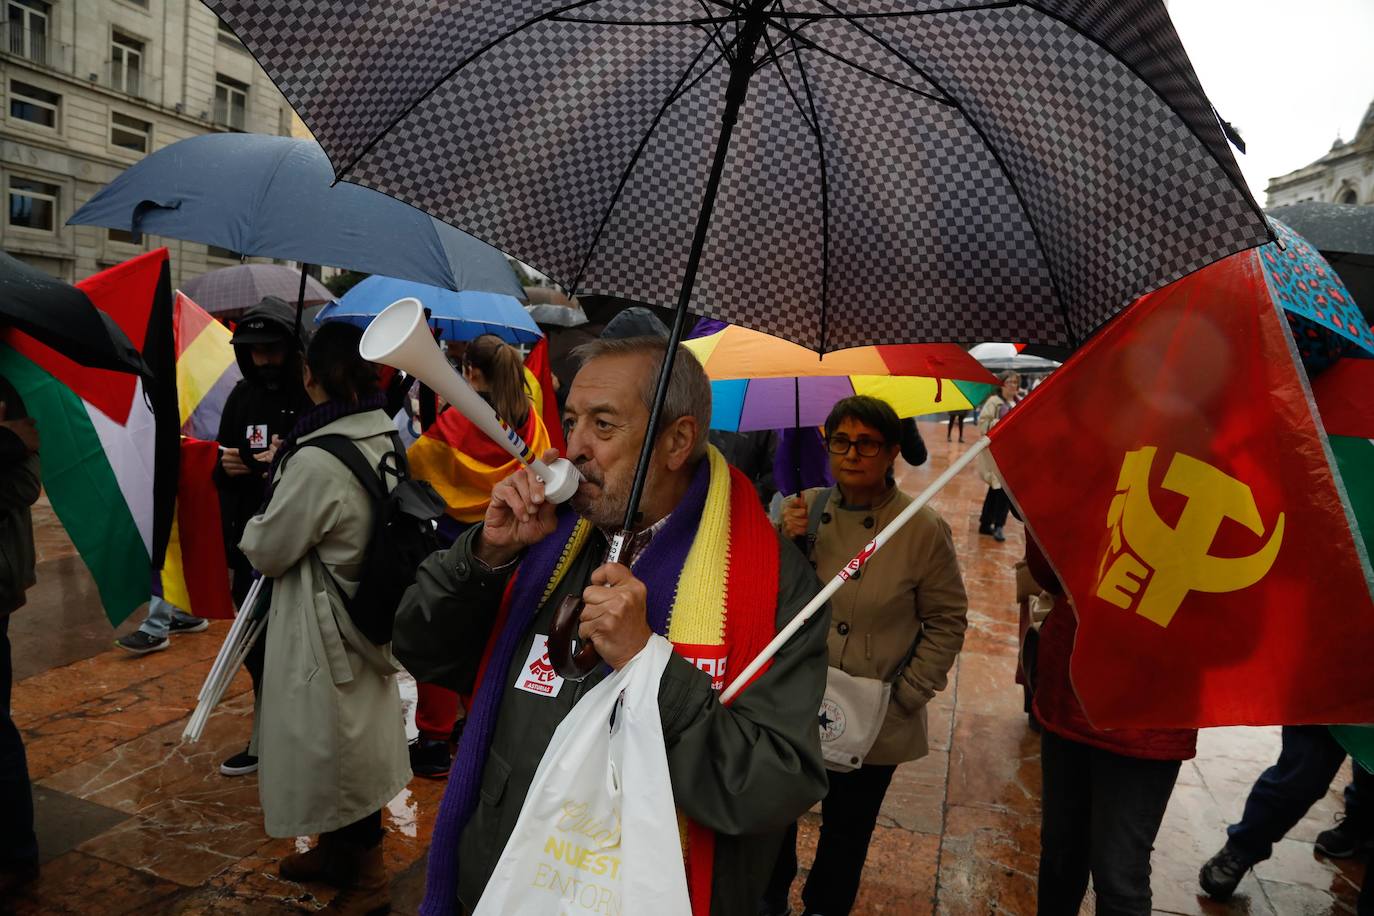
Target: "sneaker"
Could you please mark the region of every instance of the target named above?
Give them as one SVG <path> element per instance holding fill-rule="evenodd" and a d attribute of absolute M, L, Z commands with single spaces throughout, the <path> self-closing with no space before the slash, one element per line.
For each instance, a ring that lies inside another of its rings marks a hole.
<path fill-rule="evenodd" d="M 168 630 L 172 633 L 184 634 L 201 632 L 207 630 L 209 626 L 208 620 L 199 618 L 187 619 L 174 616 L 170 622 Z"/>
<path fill-rule="evenodd" d="M 252 774 L 258 770 L 258 758 L 245 750 L 230 757 L 221 764 L 219 770 L 223 776 L 234 777 Z"/>
<path fill-rule="evenodd" d="M 170 641 L 168 637 L 155 638 L 139 630 L 115 640 L 114 646 L 135 655 L 141 656 L 153 652 L 168 649 Z"/>
<path fill-rule="evenodd" d="M 1210 898 L 1220 901 L 1226 901 L 1231 897 L 1237 886 L 1256 861 L 1229 843 L 1202 866 L 1199 873 L 1199 884 Z"/>
<path fill-rule="evenodd" d="M 1006 538 L 1002 526 L 995 526 L 991 533 L 995 541 L 1000 542 L 1005 542 Z"/>
<path fill-rule="evenodd" d="M 409 744 L 409 753 L 411 769 L 414 774 L 423 778 L 438 779 L 446 777 L 451 770 L 451 759 L 447 742 L 422 738 L 418 738 Z"/>
<path fill-rule="evenodd" d="M 1370 844 L 1371 840 L 1369 834 L 1356 828 L 1348 818 L 1340 817 L 1335 826 L 1320 833 L 1315 840 L 1315 849 L 1329 858 L 1349 858 Z"/>
<path fill-rule="evenodd" d="M 991 536 L 994 534 L 994 530 L 993 526 L 986 524 L 980 524 L 978 531 L 979 535 Z"/>

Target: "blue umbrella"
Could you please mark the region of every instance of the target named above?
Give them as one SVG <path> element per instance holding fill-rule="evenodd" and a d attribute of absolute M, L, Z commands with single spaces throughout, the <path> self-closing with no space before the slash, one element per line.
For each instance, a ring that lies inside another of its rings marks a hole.
<path fill-rule="evenodd" d="M 316 323 L 339 319 L 365 328 L 382 309 L 396 300 L 407 297 L 417 298 L 431 313 L 431 326 L 437 328 L 443 340 L 469 340 L 490 332 L 513 344 L 535 343 L 544 335 L 518 300 L 510 296 L 491 293 L 468 291 L 459 292 L 384 276 L 372 276 L 358 283 L 340 300 L 325 306 L 316 317 Z"/>
<path fill-rule="evenodd" d="M 213 134 L 190 138 L 164 147 L 124 171 L 71 217 L 69 225 L 92 225 L 204 243 L 255 256 L 325 265 L 401 278 L 454 290 L 477 290 L 524 298 L 522 287 L 505 257 L 491 246 L 382 193 L 345 183 L 334 184 L 333 168 L 316 142 L 285 137 L 248 134 Z"/>

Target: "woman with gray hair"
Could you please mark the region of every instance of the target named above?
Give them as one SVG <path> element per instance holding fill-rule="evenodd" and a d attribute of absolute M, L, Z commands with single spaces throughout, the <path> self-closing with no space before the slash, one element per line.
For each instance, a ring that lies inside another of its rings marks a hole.
<path fill-rule="evenodd" d="M 1004 489 L 995 464 L 989 451 L 985 450 L 978 457 L 978 471 L 989 487 L 984 500 L 980 517 L 979 534 L 992 536 L 998 542 L 1005 541 L 1004 528 L 1010 507 L 1010 501 Z M 992 426 L 999 422 L 1018 401 L 1021 378 L 1016 372 L 1008 371 L 1000 374 L 1001 389 L 989 396 L 983 403 L 978 413 L 977 424 L 980 433 L 987 435 Z"/>

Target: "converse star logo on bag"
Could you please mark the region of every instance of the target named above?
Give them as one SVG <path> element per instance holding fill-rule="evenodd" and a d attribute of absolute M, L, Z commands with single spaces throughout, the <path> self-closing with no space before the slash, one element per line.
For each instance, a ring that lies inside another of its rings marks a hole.
<path fill-rule="evenodd" d="M 820 740 L 825 741 L 834 741 L 844 734 L 847 725 L 844 711 L 834 702 L 826 697 L 822 702 L 819 715 Z"/>

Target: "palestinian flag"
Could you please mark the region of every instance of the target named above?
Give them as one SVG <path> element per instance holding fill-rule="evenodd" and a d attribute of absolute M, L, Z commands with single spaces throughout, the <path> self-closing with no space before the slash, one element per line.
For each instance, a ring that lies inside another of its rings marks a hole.
<path fill-rule="evenodd" d="M 0 370 L 17 389 L 42 433 L 42 481 L 52 506 L 93 577 L 108 619 L 116 626 L 151 597 L 152 572 L 161 566 L 171 531 L 179 464 L 171 290 L 166 249 L 158 249 L 77 283 L 97 308 L 108 314 L 138 348 L 153 375 L 151 379 L 81 366 L 26 335 L 13 331 L 0 348 Z"/>
<path fill-rule="evenodd" d="M 174 305 L 177 392 L 182 435 L 176 507 L 166 555 L 157 586 L 159 595 L 175 606 L 200 617 L 227 619 L 235 616 L 226 564 L 218 494 L 212 475 L 218 462 L 218 444 L 214 442 L 226 398 L 241 376 L 232 346 L 230 332 L 184 294 L 177 292 Z"/>
<path fill-rule="evenodd" d="M 1338 472 L 1343 484 L 1367 555 L 1374 555 L 1374 394 L 1374 359 L 1345 358 L 1313 379 L 1312 389 Z M 1374 725 L 1342 725 L 1330 727 L 1333 735 L 1359 764 L 1374 773 Z"/>

